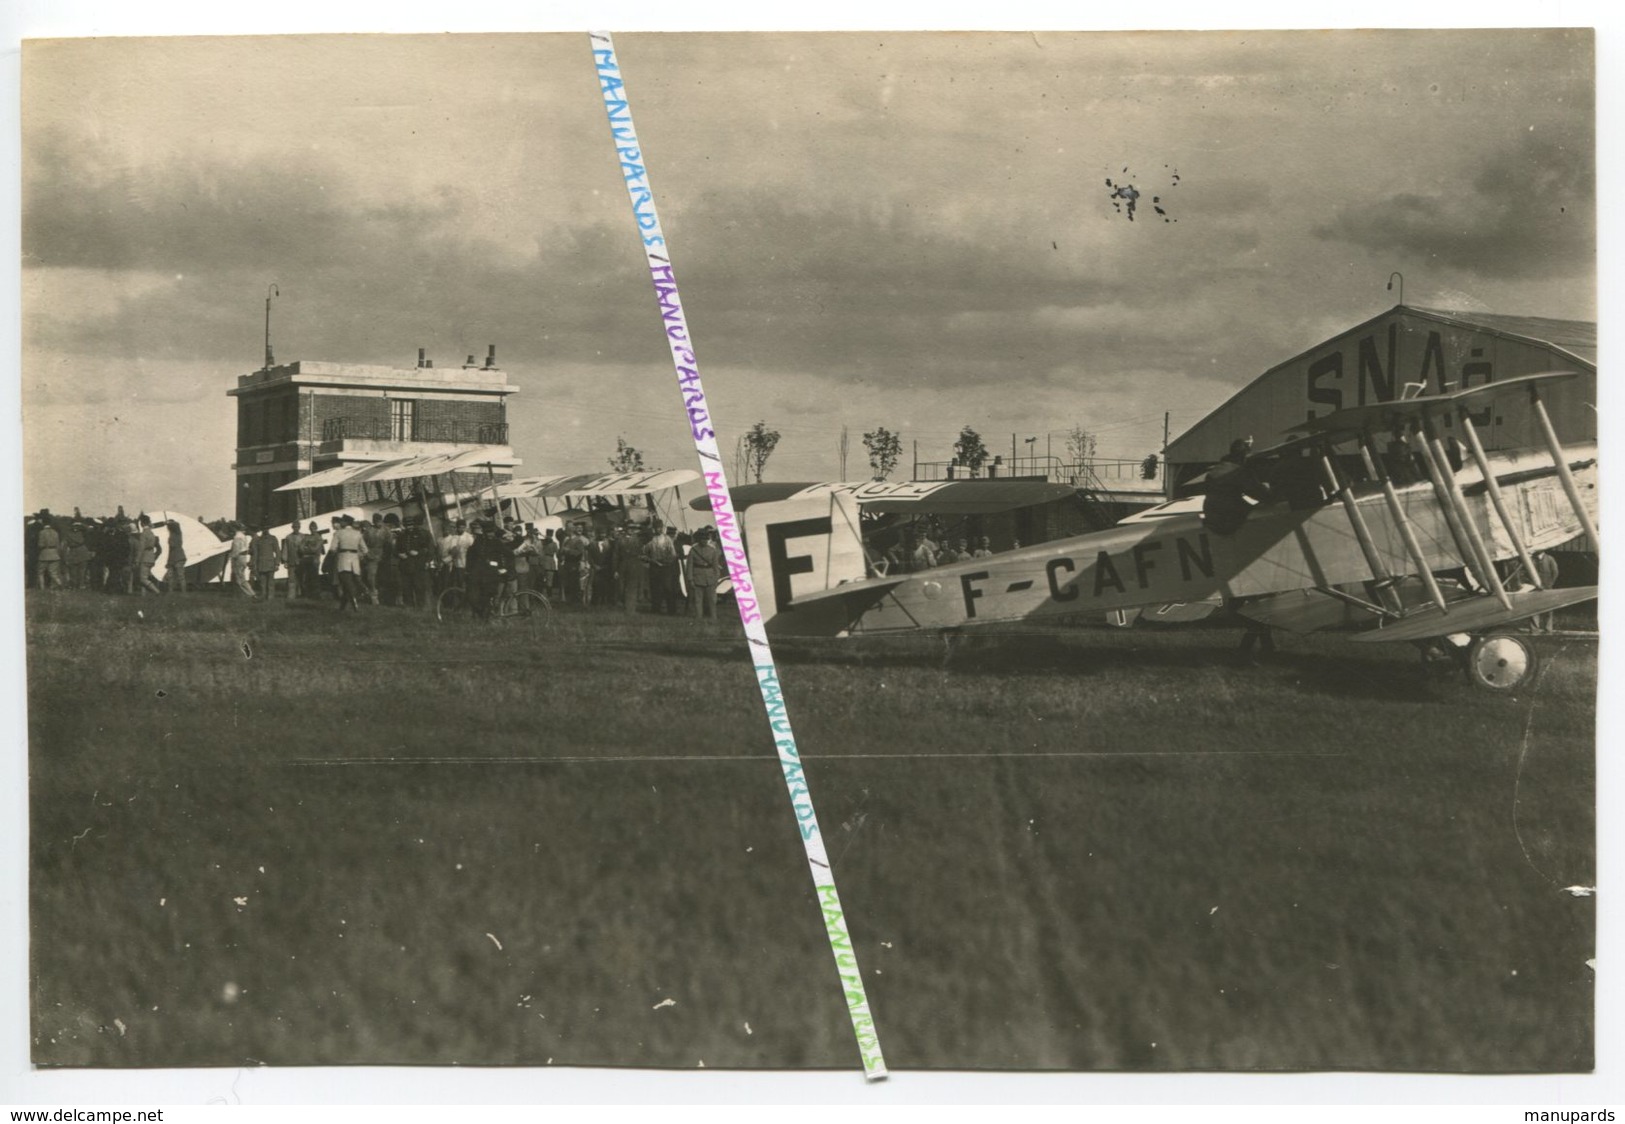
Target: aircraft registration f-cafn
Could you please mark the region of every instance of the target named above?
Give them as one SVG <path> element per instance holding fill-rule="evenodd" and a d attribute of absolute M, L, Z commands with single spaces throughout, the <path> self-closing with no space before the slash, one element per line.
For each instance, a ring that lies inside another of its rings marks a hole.
<path fill-rule="evenodd" d="M 1253 456 L 1209 482 L 1206 501 L 1174 501 L 1136 515 L 1106 530 L 909 573 L 875 576 L 866 559 L 854 486 L 823 486 L 779 502 L 754 504 L 745 520 L 745 547 L 772 576 L 754 590 L 771 633 L 782 635 L 850 636 L 927 629 L 958 630 L 995 622 L 1157 611 L 1174 605 L 1187 620 L 1226 603 L 1257 625 L 1303 632 L 1331 628 L 1358 629 L 1357 641 L 1411 642 L 1454 652 L 1476 684 L 1508 691 L 1530 680 L 1535 654 L 1511 624 L 1596 598 L 1596 587 L 1544 589 L 1532 556 L 1584 534 L 1597 550 L 1596 447 L 1562 448 L 1540 401 L 1540 386 L 1575 373 L 1550 371 L 1449 393 L 1353 407 L 1305 424 L 1306 435 Z M 1486 453 L 1471 418 L 1494 396 L 1527 393 L 1544 448 Z M 1533 589 L 1509 590 L 1496 564 L 1517 560 Z M 1460 433 L 1467 456 L 1458 455 L 1453 437 Z"/>

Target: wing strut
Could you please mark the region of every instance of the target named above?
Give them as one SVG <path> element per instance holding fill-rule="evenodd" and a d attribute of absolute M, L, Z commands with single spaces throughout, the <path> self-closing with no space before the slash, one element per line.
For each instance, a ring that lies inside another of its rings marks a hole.
<path fill-rule="evenodd" d="M 1484 479 L 1487 493 L 1499 519 L 1516 551 L 1523 568 L 1524 573 L 1536 588 L 1544 588 L 1522 537 L 1511 518 L 1497 479 L 1488 462 L 1481 441 L 1471 420 L 1470 411 L 1464 404 L 1458 407 L 1458 415 L 1470 452 Z"/>
<path fill-rule="evenodd" d="M 1369 430 L 1362 430 L 1360 448 L 1367 473 L 1381 484 L 1390 514 L 1397 527 L 1410 557 L 1431 599 L 1443 615 L 1448 613 L 1448 606 L 1426 560 L 1391 479 L 1374 449 Z"/>
<path fill-rule="evenodd" d="M 1387 603 L 1393 599 L 1391 591 L 1392 577 L 1375 547 L 1369 528 L 1353 494 L 1352 484 L 1342 480 L 1327 449 L 1323 446 L 1320 452 L 1321 464 L 1331 489 L 1341 501 L 1377 587 L 1379 599 Z"/>
<path fill-rule="evenodd" d="M 1413 428 L 1412 439 L 1423 454 L 1435 492 L 1460 547 L 1465 547 L 1462 558 L 1482 587 L 1490 591 L 1508 612 L 1511 604 L 1456 482 L 1442 443 L 1433 428 L 1430 417 L 1424 416 L 1425 434 L 1422 427 Z"/>
<path fill-rule="evenodd" d="M 1576 516 L 1587 534 L 1591 551 L 1600 552 L 1600 542 L 1596 526 L 1585 509 L 1567 461 L 1566 455 L 1553 427 L 1535 384 L 1531 382 L 1529 389 L 1531 407 L 1555 464 L 1559 478 Z"/>

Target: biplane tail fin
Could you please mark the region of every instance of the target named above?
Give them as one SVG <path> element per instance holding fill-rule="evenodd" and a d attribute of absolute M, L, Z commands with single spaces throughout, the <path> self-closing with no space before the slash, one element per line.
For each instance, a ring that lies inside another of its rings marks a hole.
<path fill-rule="evenodd" d="M 745 542 L 749 554 L 758 606 L 764 620 L 778 619 L 775 630 L 832 635 L 845 629 L 835 618 L 842 613 L 840 601 L 819 596 L 848 584 L 863 583 L 868 571 L 861 533 L 858 502 L 848 493 L 829 492 L 752 505 L 745 520 Z"/>

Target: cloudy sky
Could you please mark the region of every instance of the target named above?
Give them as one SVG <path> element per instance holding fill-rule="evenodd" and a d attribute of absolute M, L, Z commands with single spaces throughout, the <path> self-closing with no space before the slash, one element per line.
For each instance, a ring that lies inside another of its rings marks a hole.
<path fill-rule="evenodd" d="M 850 477 L 867 473 L 860 434 L 883 424 L 938 461 L 968 423 L 997 451 L 1082 424 L 1098 433 L 1101 454 L 1139 458 L 1160 448 L 1164 411 L 1177 434 L 1262 370 L 1396 302 L 1385 281 L 1401 270 L 1408 304 L 1595 320 L 1594 72 L 1588 34 L 1529 31 L 617 35 L 617 46 L 724 447 L 759 418 L 783 433 L 767 479 L 835 478 L 841 426 L 851 429 Z M 23 392 L 27 507 L 231 509 L 235 377 L 260 366 L 266 285 L 278 284 L 273 333 L 277 358 L 413 365 L 419 346 L 445 366 L 492 345 L 520 391 L 509 412 L 525 473 L 602 469 L 621 435 L 658 466 L 688 467 L 694 459 L 583 34 L 555 35 L 61 40 L 30 43 L 23 59 Z M 1142 193 L 1132 223 L 1105 180 Z"/>

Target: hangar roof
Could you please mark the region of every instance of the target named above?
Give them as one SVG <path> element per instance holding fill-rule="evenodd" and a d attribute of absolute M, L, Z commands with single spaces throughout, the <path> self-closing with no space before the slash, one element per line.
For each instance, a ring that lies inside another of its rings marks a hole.
<path fill-rule="evenodd" d="M 1408 307 L 1408 311 L 1551 345 L 1575 356 L 1594 366 L 1597 362 L 1598 332 L 1596 323 L 1537 317 L 1508 315 L 1480 312 Z"/>
<path fill-rule="evenodd" d="M 1295 367 L 1331 342 L 1366 331 L 1396 315 L 1423 321 L 1431 320 L 1451 326 L 1502 337 L 1557 351 L 1595 374 L 1597 355 L 1597 326 L 1595 322 L 1512 315 L 1466 310 L 1453 310 L 1396 305 L 1374 317 L 1343 331 L 1281 363 L 1274 364 L 1261 374 L 1240 385 L 1228 398 L 1168 444 L 1166 454 L 1170 461 L 1216 459 L 1219 454 L 1208 450 L 1209 455 L 1192 457 L 1190 443 L 1204 441 L 1206 430 L 1218 416 L 1250 392 L 1259 383 L 1282 371 Z"/>

